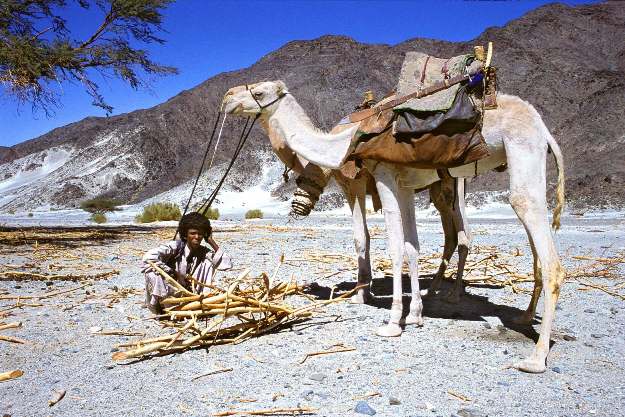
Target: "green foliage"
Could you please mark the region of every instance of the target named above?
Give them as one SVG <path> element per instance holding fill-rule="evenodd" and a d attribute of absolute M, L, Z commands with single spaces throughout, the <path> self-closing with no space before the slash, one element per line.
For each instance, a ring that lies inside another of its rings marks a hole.
<path fill-rule="evenodd" d="M 141 223 L 148 223 L 158 221 L 179 220 L 181 217 L 181 212 L 178 206 L 172 203 L 154 203 L 144 207 L 143 212 L 135 217 L 136 222 Z"/>
<path fill-rule="evenodd" d="M 90 218 L 91 221 L 100 224 L 108 222 L 106 216 L 102 213 L 93 213 Z"/>
<path fill-rule="evenodd" d="M 248 210 L 245 214 L 245 219 L 257 219 L 255 218 L 262 219 L 263 217 L 263 212 L 259 209 L 250 209 L 252 210 Z"/>
<path fill-rule="evenodd" d="M 31 212 L 30 212 L 26 215 L 29 217 L 33 217 L 33 213 Z"/>
<path fill-rule="evenodd" d="M 65 82 L 82 83 L 87 93 L 92 96 L 94 105 L 111 112 L 112 108 L 105 101 L 92 77 L 99 72 L 106 76 L 113 76 L 128 82 L 133 89 L 149 86 L 140 74 L 161 75 L 178 73 L 175 68 L 157 64 L 150 59 L 148 51 L 134 48 L 138 44 L 165 43 L 156 35 L 161 32 L 162 12 L 173 0 L 33 0 L 1 0 L 0 5 L 0 82 L 6 92 L 14 96 L 21 102 L 27 102 L 42 109 L 48 114 L 50 105 L 57 105 L 58 94 L 51 88 Z M 101 24 L 94 26 L 90 35 L 79 41 L 69 30 L 67 22 L 62 16 L 67 12 L 68 3 L 76 2 L 82 9 L 98 8 L 102 17 Z"/>
<path fill-rule="evenodd" d="M 219 210 L 216 208 L 208 208 L 205 214 L 204 215 L 210 220 L 218 220 L 220 216 Z"/>
<path fill-rule="evenodd" d="M 117 210 L 117 206 L 121 203 L 117 200 L 108 198 L 95 198 L 81 202 L 81 208 L 86 211 L 92 213 L 102 213 L 109 212 Z"/>
<path fill-rule="evenodd" d="M 12 209 L 8 211 L 7 214 L 12 215 L 16 214 L 15 213 L 15 210 Z"/>

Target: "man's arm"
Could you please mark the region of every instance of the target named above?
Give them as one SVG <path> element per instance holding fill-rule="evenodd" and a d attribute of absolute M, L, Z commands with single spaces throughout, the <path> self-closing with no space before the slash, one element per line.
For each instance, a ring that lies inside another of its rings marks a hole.
<path fill-rule="evenodd" d="M 211 247 L 214 251 L 211 261 L 214 267 L 219 270 L 226 270 L 232 268 L 232 261 L 231 257 L 223 252 L 223 251 L 217 244 L 212 237 L 212 236 L 205 240 Z"/>
<path fill-rule="evenodd" d="M 173 273 L 172 269 L 165 263 L 169 260 L 174 256 L 177 244 L 176 241 L 172 241 L 161 245 L 146 252 L 142 258 L 144 265 L 142 269 L 143 273 L 150 271 L 152 269 L 148 262 L 148 261 L 152 262 L 169 274 Z"/>

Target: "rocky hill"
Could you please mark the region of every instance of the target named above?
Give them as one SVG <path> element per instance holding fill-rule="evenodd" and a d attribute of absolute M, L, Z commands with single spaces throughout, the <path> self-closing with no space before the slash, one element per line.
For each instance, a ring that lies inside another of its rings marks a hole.
<path fill-rule="evenodd" d="M 198 170 L 206 141 L 223 93 L 231 86 L 263 80 L 282 79 L 319 127 L 329 128 L 358 103 L 363 92 L 370 89 L 379 97 L 394 88 L 405 52 L 416 50 L 443 57 L 472 51 L 473 45 L 493 41 L 495 46 L 494 65 L 498 67 L 500 91 L 520 96 L 535 106 L 562 147 L 565 157 L 569 201 L 576 206 L 625 206 L 625 42 L 625 8 L 619 1 L 575 7 L 557 4 L 541 7 L 502 27 L 491 27 L 474 40 L 456 43 L 416 38 L 394 46 L 363 44 L 344 36 L 326 36 L 310 41 L 293 41 L 265 56 L 249 68 L 217 75 L 155 107 L 108 118 L 87 118 L 9 148 L 0 148 L 0 209 L 5 210 L 46 206 L 61 207 L 75 206 L 86 198 L 98 195 L 114 196 L 128 203 L 136 203 L 176 187 L 181 190 Z M 266 136 L 256 127 L 228 183 L 231 189 L 242 189 L 254 185 L 266 166 L 273 163 Z M 232 153 L 242 122 L 229 118 L 213 170 L 207 173 L 206 184 L 216 176 Z M 502 190 L 507 184 L 506 174 L 490 174 L 472 183 L 471 190 Z M 276 187 L 281 176 L 275 175 Z"/>

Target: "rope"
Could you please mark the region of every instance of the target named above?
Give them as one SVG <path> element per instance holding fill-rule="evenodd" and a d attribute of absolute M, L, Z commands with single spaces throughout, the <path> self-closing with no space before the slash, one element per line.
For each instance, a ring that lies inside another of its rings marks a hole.
<path fill-rule="evenodd" d="M 224 118 L 218 135 L 217 140 L 213 154 L 209 165 L 208 170 L 210 170 L 213 164 L 214 159 L 220 142 L 220 140 L 225 123 L 227 116 L 227 112 L 225 115 L 224 113 Z"/>
<path fill-rule="evenodd" d="M 214 126 L 211 132 L 211 135 L 208 142 L 199 171 L 197 175 L 188 200 L 186 204 L 183 213 L 183 217 L 187 212 L 190 204 L 196 188 L 202 173 L 211 145 L 213 141 L 215 132 L 217 128 L 218 123 L 221 116 L 221 112 L 217 112 L 217 116 L 215 120 Z M 175 240 L 178 234 L 178 230 L 176 230 L 173 240 Z M 224 116 L 224 122 L 225 120 L 225 114 Z"/>
<path fill-rule="evenodd" d="M 205 215 L 207 211 L 211 206 L 217 195 L 226 178 L 239 155 L 249 136 L 257 119 L 261 116 L 259 112 L 254 118 L 246 133 L 246 129 L 249 123 L 249 116 L 242 131 L 242 132 L 236 148 L 232 158 L 221 179 L 211 194 L 208 198 L 202 205 L 198 211 L 202 214 Z"/>

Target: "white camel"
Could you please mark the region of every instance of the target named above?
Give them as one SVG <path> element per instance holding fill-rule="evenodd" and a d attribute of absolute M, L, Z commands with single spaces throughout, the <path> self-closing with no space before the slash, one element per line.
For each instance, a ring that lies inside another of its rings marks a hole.
<path fill-rule="evenodd" d="M 510 179 L 510 203 L 527 231 L 534 259 L 535 286 L 528 309 L 521 319 L 527 323 L 533 318 L 537 301 L 543 286 L 541 277 L 546 276 L 544 308 L 539 339 L 531 355 L 512 366 L 527 372 L 544 372 L 549 351 L 551 329 L 560 288 L 565 274 L 560 262 L 549 226 L 546 196 L 546 157 L 548 148 L 552 150 L 559 171 L 553 225 L 558 228 L 564 201 L 564 184 L 563 161 L 560 149 L 534 108 L 518 97 L 498 94 L 498 108 L 484 112 L 482 132 L 491 155 L 475 163 L 450 169 L 451 176 L 465 179 L 507 163 Z M 435 170 L 416 169 L 384 162 L 365 160 L 365 167 L 374 176 L 382 204 L 388 236 L 388 247 L 393 264 L 393 300 L 388 324 L 376 329 L 379 336 L 398 336 L 403 332 L 400 323 L 422 325 L 422 306 L 418 277 L 418 248 L 413 191 L 438 181 Z M 260 115 L 273 130 L 280 131 L 290 149 L 306 160 L 330 169 L 340 168 L 352 149 L 352 142 L 357 126 L 351 126 L 339 133 L 329 134 L 316 129 L 303 110 L 281 81 L 272 81 L 232 88 L 224 98 L 224 112 L 243 115 Z M 411 281 L 411 300 L 408 315 L 402 319 L 402 266 L 405 255 L 408 262 Z"/>
<path fill-rule="evenodd" d="M 365 171 L 357 178 L 346 177 L 340 170 L 322 169 L 299 156 L 288 147 L 283 130 L 274 128 L 265 117 L 261 117 L 259 123 L 268 135 L 272 149 L 283 163 L 296 174 L 313 176 L 318 182 L 318 186 L 324 188 L 332 177 L 343 191 L 351 211 L 353 234 L 358 266 L 357 284 L 360 288 L 351 299 L 351 303 L 366 303 L 371 297 L 369 284 L 372 277 L 370 251 L 370 237 L 367 225 L 365 204 L 368 185 L 371 181 L 369 172 Z M 458 259 L 455 283 L 444 298 L 451 303 L 457 303 L 464 292 L 463 273 L 471 241 L 471 237 L 465 212 L 464 179 L 443 178 L 439 181 L 428 185 L 429 196 L 440 215 L 444 233 L 444 248 L 440 265 L 428 290 L 421 291 L 422 295 L 435 295 L 445 276 L 446 269 L 454 253 L 458 248 Z M 337 125 L 330 131 L 335 134 L 349 128 L 344 125 Z"/>

